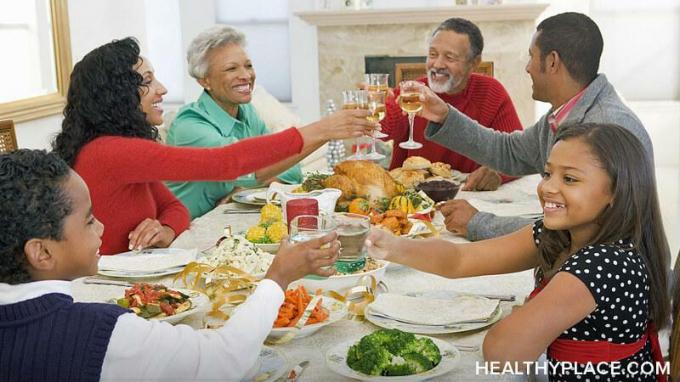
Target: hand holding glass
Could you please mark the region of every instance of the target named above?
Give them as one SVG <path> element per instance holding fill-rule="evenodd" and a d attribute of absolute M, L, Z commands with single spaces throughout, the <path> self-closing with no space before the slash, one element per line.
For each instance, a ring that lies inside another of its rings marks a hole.
<path fill-rule="evenodd" d="M 413 140 L 413 136 L 414 122 L 415 114 L 421 110 L 422 110 L 422 104 L 420 98 L 421 93 L 418 89 L 413 87 L 413 85 L 408 82 L 403 82 L 401 85 L 401 91 L 399 97 L 399 105 L 402 110 L 408 113 L 409 127 L 409 139 L 406 141 L 399 144 L 400 147 L 409 150 L 422 148 L 422 144 Z"/>

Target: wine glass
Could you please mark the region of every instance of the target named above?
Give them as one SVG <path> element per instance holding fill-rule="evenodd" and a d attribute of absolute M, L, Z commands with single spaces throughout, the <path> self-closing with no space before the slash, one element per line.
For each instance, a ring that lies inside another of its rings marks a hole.
<path fill-rule="evenodd" d="M 414 141 L 413 136 L 415 114 L 422 109 L 422 104 L 420 100 L 420 93 L 417 89 L 413 89 L 413 85 L 408 82 L 401 83 L 401 91 L 399 97 L 399 105 L 402 110 L 408 113 L 409 127 L 409 138 L 407 141 L 399 143 L 399 147 L 410 150 L 417 149 L 424 147 L 421 143 Z"/>
<path fill-rule="evenodd" d="M 343 109 L 367 109 L 367 100 L 366 91 L 360 90 L 346 90 L 342 92 L 343 98 Z M 359 160 L 363 158 L 361 151 L 360 137 L 356 137 L 354 141 L 355 152 L 346 159 L 353 160 Z"/>
<path fill-rule="evenodd" d="M 367 89 L 369 92 L 373 91 L 378 92 L 382 92 L 385 94 L 385 98 L 387 97 L 387 93 L 389 89 L 388 81 L 389 79 L 389 74 L 379 73 L 370 73 L 365 75 L 365 82 L 367 85 Z M 383 138 L 387 137 L 387 135 L 379 131 L 375 131 L 373 135 L 374 138 Z"/>
<path fill-rule="evenodd" d="M 370 113 L 367 119 L 372 122 L 378 123 L 384 119 L 386 110 L 385 105 L 385 92 L 381 91 L 368 91 L 368 109 Z M 380 137 L 375 133 L 380 133 L 376 128 L 373 132 L 371 139 L 371 147 L 369 152 L 365 157 L 366 159 L 373 160 L 380 160 L 386 157 L 382 154 L 381 154 L 376 151 L 376 138 Z M 382 134 L 383 137 L 387 135 Z"/>

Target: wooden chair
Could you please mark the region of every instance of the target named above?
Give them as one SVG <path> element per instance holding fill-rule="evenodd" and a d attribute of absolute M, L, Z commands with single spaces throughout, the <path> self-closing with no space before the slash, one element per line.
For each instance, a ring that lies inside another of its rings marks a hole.
<path fill-rule="evenodd" d="M 395 66 L 395 84 L 399 84 L 401 81 L 412 80 L 426 76 L 426 63 L 397 63 Z M 482 61 L 478 67 L 473 72 L 493 77 L 494 75 L 494 65 L 493 61 Z"/>
<path fill-rule="evenodd" d="M 18 147 L 17 141 L 14 128 L 14 124 L 12 120 L 4 120 L 0 122 L 0 153 L 7 153 L 16 150 Z"/>

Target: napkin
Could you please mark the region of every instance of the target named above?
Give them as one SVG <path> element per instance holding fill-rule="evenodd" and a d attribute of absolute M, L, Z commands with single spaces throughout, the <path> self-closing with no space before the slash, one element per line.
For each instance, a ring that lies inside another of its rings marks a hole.
<path fill-rule="evenodd" d="M 470 322 L 480 322 L 489 320 L 499 307 L 499 300 L 488 299 L 483 297 L 467 295 L 456 296 L 450 299 L 431 299 L 420 297 L 413 297 L 389 293 L 383 293 L 378 296 L 375 302 L 370 305 L 371 311 L 394 319 L 398 321 L 419 325 L 449 325 Z"/>

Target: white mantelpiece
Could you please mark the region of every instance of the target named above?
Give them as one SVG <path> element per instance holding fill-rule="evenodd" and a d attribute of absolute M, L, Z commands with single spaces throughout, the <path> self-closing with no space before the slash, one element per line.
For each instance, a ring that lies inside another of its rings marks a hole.
<path fill-rule="evenodd" d="M 316 27 L 316 42 L 318 50 L 318 103 L 322 107 L 327 99 L 333 99 L 339 104 L 341 90 L 353 86 L 362 80 L 364 71 L 364 57 L 376 55 L 403 56 L 425 56 L 427 52 L 427 41 L 433 29 L 444 20 L 453 17 L 461 17 L 476 22 L 484 37 L 483 60 L 494 61 L 496 78 L 505 86 L 512 98 L 522 123 L 526 126 L 534 122 L 534 103 L 531 97 L 531 80 L 524 70 L 530 40 L 535 28 L 535 20 L 547 6 L 546 4 L 509 4 L 488 6 L 459 6 L 428 8 L 300 11 L 293 13 L 307 23 Z"/>
<path fill-rule="evenodd" d="M 355 25 L 404 24 L 431 23 L 438 23 L 450 17 L 461 17 L 476 22 L 523 20 L 524 21 L 534 21 L 546 8 L 548 4 L 510 4 L 506 5 L 458 6 L 423 8 L 411 8 L 344 10 L 308 11 L 294 13 L 299 17 L 311 25 L 322 26 Z"/>

